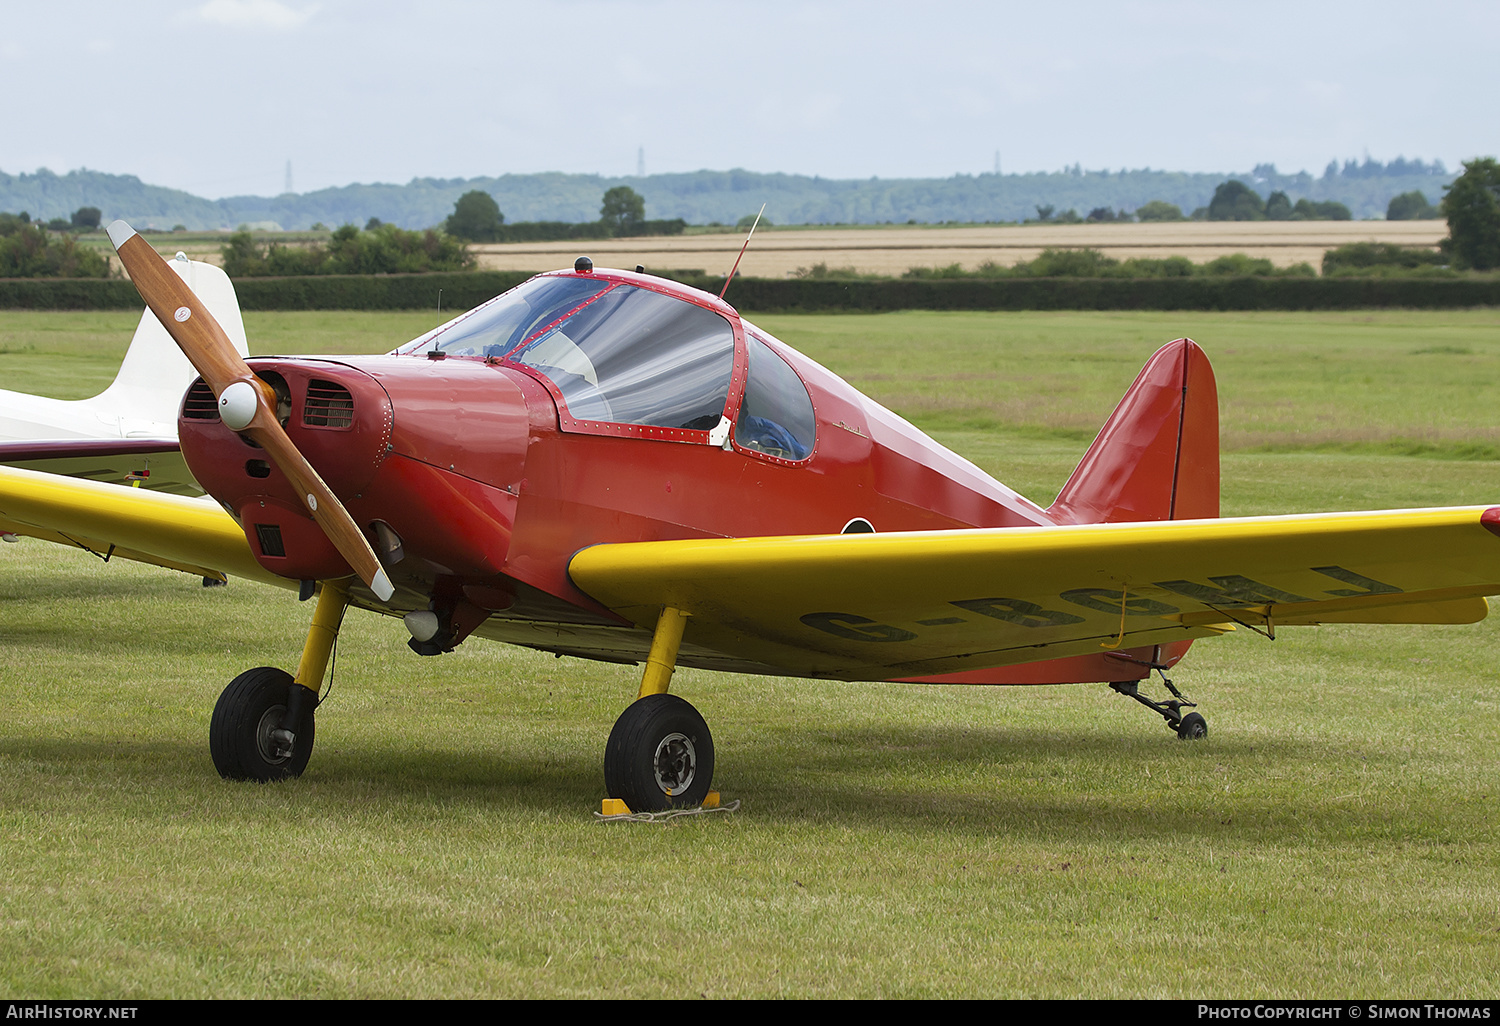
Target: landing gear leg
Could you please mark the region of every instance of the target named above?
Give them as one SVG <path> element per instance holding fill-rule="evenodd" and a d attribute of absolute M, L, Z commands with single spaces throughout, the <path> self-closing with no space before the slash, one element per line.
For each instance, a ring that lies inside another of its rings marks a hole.
<path fill-rule="evenodd" d="M 1188 700 L 1176 689 L 1171 680 L 1166 677 L 1162 666 L 1153 664 L 1152 668 L 1160 674 L 1162 682 L 1175 698 L 1162 702 L 1157 702 L 1139 693 L 1139 680 L 1109 683 L 1110 688 L 1121 694 L 1131 698 L 1161 715 L 1170 729 L 1177 733 L 1179 738 L 1185 740 L 1198 740 L 1207 736 L 1206 721 L 1201 714 L 1194 712 L 1183 715 L 1181 709 L 1186 708 L 1196 708 L 1196 704 Z"/>
<path fill-rule="evenodd" d="M 262 667 L 243 672 L 228 685 L 216 704 L 210 727 L 210 750 L 217 771 L 226 779 L 268 781 L 300 776 L 309 761 L 314 739 L 314 710 L 318 701 L 318 693 L 346 606 L 345 590 L 330 582 L 324 582 L 295 678 L 276 667 Z"/>
<path fill-rule="evenodd" d="M 691 704 L 667 693 L 688 615 L 680 610 L 666 606 L 659 618 L 637 699 L 617 720 L 606 746 L 604 765 L 606 787 L 611 797 L 621 799 L 631 811 L 640 812 L 701 805 L 709 795 L 714 765 L 713 741 L 705 721 Z"/>

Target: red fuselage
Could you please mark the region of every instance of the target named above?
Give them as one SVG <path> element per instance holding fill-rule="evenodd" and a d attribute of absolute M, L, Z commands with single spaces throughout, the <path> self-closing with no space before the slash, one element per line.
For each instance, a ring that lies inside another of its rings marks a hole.
<path fill-rule="evenodd" d="M 455 643 L 471 632 L 550 651 L 620 661 L 642 660 L 650 638 L 574 587 L 568 563 L 581 548 L 605 542 L 838 533 L 862 521 L 880 532 L 1053 524 L 1058 518 L 994 480 L 807 358 L 743 321 L 732 308 L 706 293 L 647 275 L 601 271 L 547 275 L 529 294 L 541 320 L 511 330 L 516 340 L 485 345 L 444 344 L 485 321 L 515 321 L 483 306 L 388 356 L 256 359 L 250 366 L 277 390 L 284 429 L 365 531 L 397 587 L 392 602 L 382 604 L 355 581 L 350 596 L 356 604 L 394 614 L 430 608 L 438 612 Z M 187 395 L 178 428 L 183 453 L 197 480 L 241 522 L 253 553 L 266 568 L 291 580 L 346 578 L 350 568 L 317 527 L 280 471 L 259 448 L 222 425 L 201 382 Z M 650 378 L 646 360 L 632 362 L 627 324 L 670 303 L 691 305 L 697 336 L 714 337 L 682 358 L 723 368 L 703 372 L 711 415 L 675 424 L 652 412 L 666 405 L 673 377 Z M 1100 655 L 951 677 L 999 684 L 1131 679 L 1145 673 Z M 785 672 L 687 645 L 680 663 L 755 672 Z M 543 286 L 574 290 L 549 308 L 535 297 Z M 805 427 L 788 426 L 810 404 Z"/>

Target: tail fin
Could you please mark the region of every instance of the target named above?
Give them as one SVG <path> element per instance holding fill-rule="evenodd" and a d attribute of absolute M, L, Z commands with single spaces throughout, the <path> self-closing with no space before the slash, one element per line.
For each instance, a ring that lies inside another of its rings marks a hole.
<path fill-rule="evenodd" d="M 1048 511 L 1065 523 L 1093 523 L 1208 518 L 1219 516 L 1218 404 L 1215 378 L 1205 352 L 1190 339 L 1180 339 L 1163 346 L 1147 362 Z"/>
<path fill-rule="evenodd" d="M 90 401 L 95 407 L 120 420 L 122 436 L 132 434 L 132 425 L 141 425 L 141 430 L 160 434 L 148 425 L 170 425 L 174 435 L 178 403 L 198 374 L 149 308 L 144 312 L 114 382 L 102 393 Z M 238 299 L 230 279 L 221 269 L 210 264 L 189 260 L 180 254 L 168 263 L 208 307 L 243 357 L 249 353 Z"/>

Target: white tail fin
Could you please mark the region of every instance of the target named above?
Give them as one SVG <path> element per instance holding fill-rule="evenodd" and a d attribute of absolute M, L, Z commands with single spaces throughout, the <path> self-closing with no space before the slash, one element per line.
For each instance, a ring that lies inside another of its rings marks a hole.
<path fill-rule="evenodd" d="M 119 417 L 121 436 L 160 434 L 160 425 L 171 425 L 170 434 L 174 435 L 178 407 L 183 395 L 198 374 L 151 311 L 145 309 L 116 378 L 105 391 L 88 402 L 101 412 Z M 181 254 L 169 262 L 223 327 L 242 357 L 249 355 L 246 334 L 233 284 L 223 270 L 210 264 L 189 260 Z"/>
<path fill-rule="evenodd" d="M 197 373 L 149 309 L 142 316 L 115 381 L 101 393 L 89 399 L 63 400 L 0 389 L 0 442 L 12 440 L 65 439 L 175 438 L 178 405 Z M 246 335 L 233 285 L 221 269 L 180 256 L 167 263 L 186 281 L 226 331 L 240 354 L 247 353 Z"/>

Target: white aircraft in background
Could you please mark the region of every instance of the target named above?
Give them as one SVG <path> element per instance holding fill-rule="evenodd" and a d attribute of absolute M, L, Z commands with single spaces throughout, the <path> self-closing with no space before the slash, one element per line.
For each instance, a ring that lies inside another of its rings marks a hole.
<path fill-rule="evenodd" d="M 141 486 L 187 495 L 203 494 L 181 459 L 177 444 L 177 415 L 183 395 L 198 374 L 150 309 L 144 311 L 114 382 L 100 394 L 85 400 L 62 400 L 0 389 L 0 463 L 70 476 Z M 242 357 L 249 355 L 246 336 L 234 286 L 223 270 L 213 265 L 190 260 L 181 252 L 166 263 L 181 277 L 217 319 Z"/>

